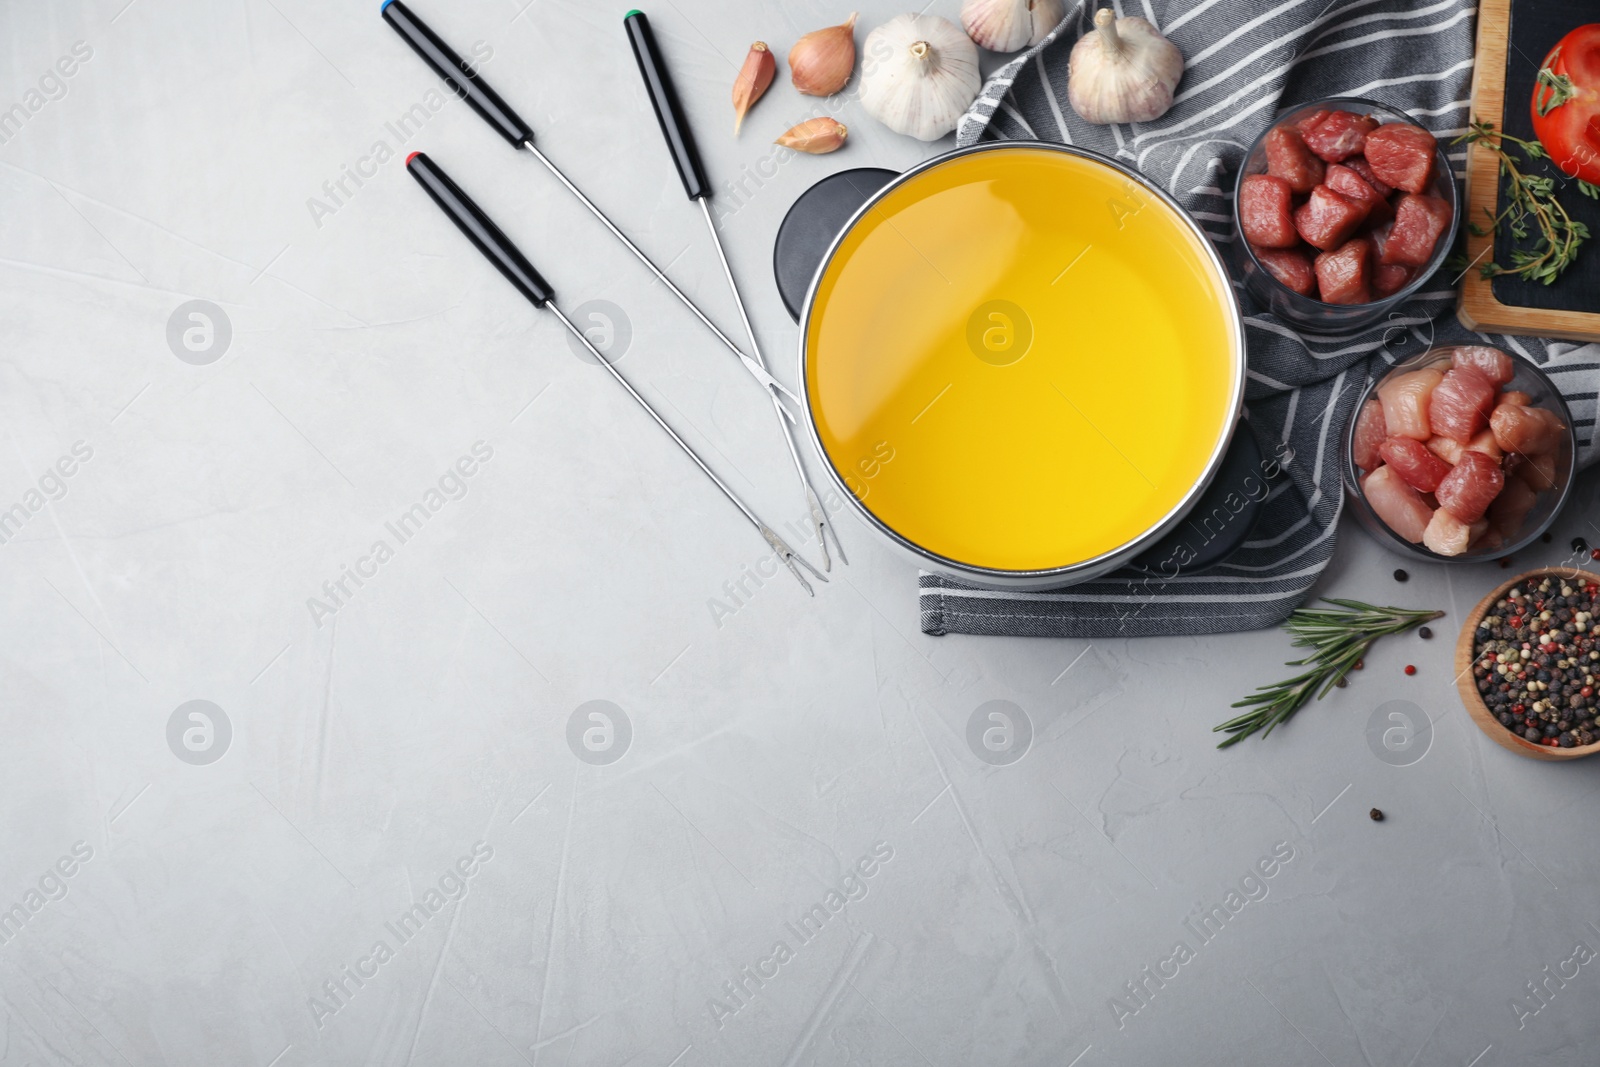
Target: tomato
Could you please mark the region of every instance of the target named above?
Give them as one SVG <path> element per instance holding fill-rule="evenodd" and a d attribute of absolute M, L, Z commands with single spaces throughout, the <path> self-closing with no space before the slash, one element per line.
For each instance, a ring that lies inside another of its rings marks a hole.
<path fill-rule="evenodd" d="M 1545 58 L 1530 102 L 1534 132 L 1562 173 L 1600 185 L 1600 22 L 1577 27 L 1561 39 Z"/>

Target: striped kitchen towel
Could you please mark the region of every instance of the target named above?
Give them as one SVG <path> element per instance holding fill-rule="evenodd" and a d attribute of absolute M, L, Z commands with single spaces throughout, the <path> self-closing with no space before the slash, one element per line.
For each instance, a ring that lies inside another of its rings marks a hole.
<path fill-rule="evenodd" d="M 1475 24 L 1472 0 L 1288 0 L 1115 0 L 1119 14 L 1144 16 L 1179 46 L 1188 64 L 1173 108 L 1157 122 L 1097 127 L 1083 122 L 1067 104 L 1068 55 L 1097 4 L 1080 1 L 1053 35 L 994 74 L 957 131 L 961 145 L 988 139 L 1045 139 L 1076 144 L 1125 160 L 1159 183 L 1190 210 L 1229 260 L 1232 180 L 1249 145 L 1283 107 L 1335 95 L 1377 98 L 1407 112 L 1445 141 L 1468 124 Z M 1584 465 L 1597 459 L 1596 411 L 1600 380 L 1600 346 L 1472 334 L 1456 322 L 1450 276 L 1441 272 L 1435 284 L 1382 325 L 1354 335 L 1302 335 L 1241 296 L 1248 336 L 1247 424 L 1267 455 L 1292 453 L 1247 544 L 1204 573 L 1157 579 L 1128 569 L 1070 589 L 1031 593 L 983 591 L 926 573 L 919 578 L 922 631 L 929 633 L 1081 637 L 1191 634 L 1245 630 L 1279 623 L 1304 599 L 1331 557 L 1342 503 L 1337 442 L 1356 398 L 1372 374 L 1433 344 L 1482 341 L 1532 359 L 1550 373 L 1572 405 Z M 1466 154 L 1453 152 L 1459 180 Z"/>

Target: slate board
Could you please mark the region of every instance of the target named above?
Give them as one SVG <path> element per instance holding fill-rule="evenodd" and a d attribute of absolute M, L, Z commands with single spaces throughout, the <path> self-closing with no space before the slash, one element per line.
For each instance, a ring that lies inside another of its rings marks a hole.
<path fill-rule="evenodd" d="M 1506 62 L 1504 131 L 1527 140 L 1535 140 L 1529 104 L 1537 75 L 1545 55 L 1567 33 L 1584 22 L 1600 19 L 1600 5 L 1585 12 L 1582 4 L 1532 0 L 1513 0 L 1510 12 L 1509 46 Z M 1558 196 L 1573 218 L 1586 224 L 1594 237 L 1583 247 L 1574 263 L 1550 286 L 1517 278 L 1501 277 L 1492 280 L 1493 293 L 1501 303 L 1523 307 L 1560 309 L 1578 312 L 1600 312 L 1600 201 L 1580 195 L 1575 182 L 1567 179 L 1547 160 L 1540 162 L 1537 173 L 1557 178 Z M 1496 237 L 1494 257 L 1497 263 L 1509 264 L 1512 242 L 1508 233 Z M 1504 178 L 1499 193 L 1500 210 L 1508 204 Z"/>

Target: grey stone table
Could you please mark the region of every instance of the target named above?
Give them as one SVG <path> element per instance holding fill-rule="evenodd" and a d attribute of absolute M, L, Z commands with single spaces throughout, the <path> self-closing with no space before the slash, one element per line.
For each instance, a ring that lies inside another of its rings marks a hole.
<path fill-rule="evenodd" d="M 801 516 L 768 409 L 731 359 L 528 156 L 515 154 L 437 86 L 366 1 L 12 0 L 0 6 L 0 481 L 1 539 L 0 1062 L 9 1064 L 940 1065 L 951 1064 L 1592 1065 L 1600 1032 L 1599 762 L 1548 767 L 1502 752 L 1468 721 L 1451 687 L 1452 622 L 1506 572 L 1418 567 L 1397 586 L 1391 556 L 1347 528 L 1326 592 L 1450 610 L 1432 643 L 1407 636 L 1375 651 L 1353 684 L 1267 741 L 1217 753 L 1210 729 L 1236 697 L 1277 676 L 1290 651 L 1282 633 L 1097 643 L 922 637 L 911 568 L 846 515 L 840 525 L 852 562 L 810 601 L 787 579 L 750 579 L 765 547 L 591 364 L 480 261 L 403 172 L 403 154 L 424 146 L 500 217 L 576 307 L 649 394 L 764 513 Z M 547 151 L 726 326 L 737 322 L 705 231 L 671 174 L 613 8 L 583 0 L 418 0 L 537 128 Z M 653 13 L 718 184 L 720 224 L 768 350 L 791 354 L 796 336 L 770 282 L 770 242 L 787 205 L 814 179 L 844 164 L 901 167 L 940 149 L 893 137 L 841 100 L 852 141 L 840 156 L 781 160 L 770 139 L 823 106 L 777 85 L 733 141 L 727 90 L 751 39 L 779 46 L 849 11 L 817 2 L 670 0 Z M 969 722 L 989 701 L 1009 701 L 1017 731 L 1004 756 L 968 744 Z M 1538 563 L 1556 561 L 1596 508 L 1590 479 Z M 862 29 L 900 9 L 871 0 Z"/>

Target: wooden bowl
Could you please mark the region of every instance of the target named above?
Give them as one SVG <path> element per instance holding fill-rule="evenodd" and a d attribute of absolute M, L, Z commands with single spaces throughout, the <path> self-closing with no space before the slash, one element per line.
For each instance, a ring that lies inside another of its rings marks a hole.
<path fill-rule="evenodd" d="M 1473 721 L 1497 744 L 1522 756 L 1538 760 L 1561 761 L 1581 758 L 1600 752 L 1600 742 L 1568 749 L 1534 744 L 1504 726 L 1493 716 L 1477 690 L 1473 672 L 1475 635 L 1479 624 L 1494 604 L 1513 588 L 1548 577 L 1563 579 L 1568 582 L 1600 583 L 1600 575 L 1570 567 L 1551 567 L 1531 570 L 1503 583 L 1481 600 L 1471 612 L 1458 639 L 1455 658 L 1458 691 Z"/>

